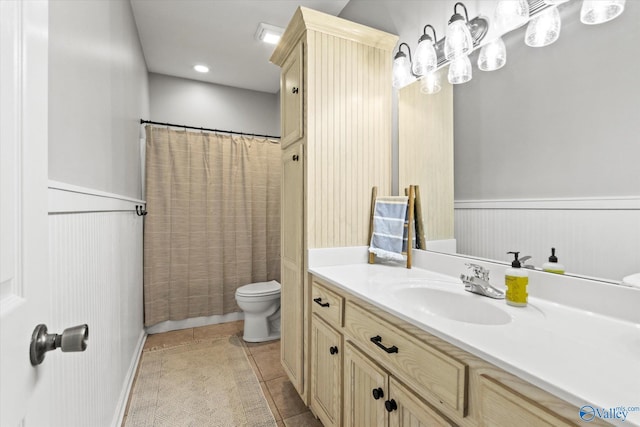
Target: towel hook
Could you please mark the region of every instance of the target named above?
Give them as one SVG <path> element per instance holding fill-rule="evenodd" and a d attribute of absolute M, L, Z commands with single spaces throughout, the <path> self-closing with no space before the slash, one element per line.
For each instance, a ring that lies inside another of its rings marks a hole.
<path fill-rule="evenodd" d="M 147 215 L 148 212 L 145 210 L 143 205 L 135 205 L 136 208 L 136 212 L 137 216 L 143 216 Z"/>

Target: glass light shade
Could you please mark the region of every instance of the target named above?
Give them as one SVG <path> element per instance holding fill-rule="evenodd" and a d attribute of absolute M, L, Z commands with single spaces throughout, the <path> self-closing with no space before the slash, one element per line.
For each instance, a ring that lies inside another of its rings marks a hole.
<path fill-rule="evenodd" d="M 449 65 L 448 78 L 449 83 L 454 84 L 459 84 L 468 82 L 472 77 L 472 65 L 468 56 L 464 55 L 453 60 Z"/>
<path fill-rule="evenodd" d="M 444 48 L 445 58 L 451 60 L 462 56 L 466 56 L 473 48 L 473 40 L 470 31 L 466 22 L 460 15 L 456 15 L 455 14 L 447 28 Z M 461 17 L 458 19 L 453 19 L 457 16 Z"/>
<path fill-rule="evenodd" d="M 396 56 L 394 60 L 392 74 L 392 83 L 393 87 L 397 88 L 401 88 L 407 85 L 411 80 L 411 66 L 409 61 L 405 54 L 400 51 Z"/>
<path fill-rule="evenodd" d="M 591 25 L 603 23 L 611 20 L 619 16 L 624 10 L 625 0 L 584 0 L 581 8 L 580 17 L 582 23 Z"/>
<path fill-rule="evenodd" d="M 528 46 L 535 47 L 541 47 L 546 46 L 554 42 L 559 38 L 561 27 L 561 19 L 557 8 L 553 7 L 543 11 L 529 22 L 525 36 L 525 42 Z"/>
<path fill-rule="evenodd" d="M 421 78 L 421 82 L 420 89 L 422 93 L 429 94 L 433 94 L 438 93 L 441 89 L 440 76 L 438 71 L 434 71 L 426 74 Z"/>
<path fill-rule="evenodd" d="M 418 76 L 422 76 L 435 70 L 437 66 L 437 55 L 431 38 L 425 38 L 420 40 L 415 53 L 413 65 L 413 73 Z"/>
<path fill-rule="evenodd" d="M 522 25 L 528 21 L 530 10 L 528 0 L 499 0 L 496 6 L 495 13 L 496 26 L 504 31 L 508 31 Z"/>
<path fill-rule="evenodd" d="M 481 48 L 477 63 L 480 70 L 485 71 L 492 71 L 503 67 L 506 63 L 506 47 L 501 37 L 485 45 Z"/>

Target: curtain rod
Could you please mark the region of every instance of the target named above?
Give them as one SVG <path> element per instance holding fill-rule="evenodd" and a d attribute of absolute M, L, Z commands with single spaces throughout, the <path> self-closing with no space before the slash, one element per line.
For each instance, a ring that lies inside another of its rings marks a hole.
<path fill-rule="evenodd" d="M 139 124 L 153 124 L 157 125 L 175 127 L 205 131 L 225 133 L 232 134 L 252 136 L 270 138 L 275 138 L 280 139 L 280 136 L 276 136 L 270 135 L 260 134 L 241 132 L 225 130 L 198 127 L 168 123 L 158 122 L 147 120 L 141 119 Z"/>

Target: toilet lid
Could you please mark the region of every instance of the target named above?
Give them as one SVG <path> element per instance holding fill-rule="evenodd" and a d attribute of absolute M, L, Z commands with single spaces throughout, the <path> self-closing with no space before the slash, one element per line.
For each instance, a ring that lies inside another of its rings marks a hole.
<path fill-rule="evenodd" d="M 237 289 L 236 292 L 237 295 L 252 296 L 262 296 L 276 294 L 280 292 L 281 286 L 279 282 L 273 280 L 268 282 L 262 282 L 254 283 L 242 286 Z"/>

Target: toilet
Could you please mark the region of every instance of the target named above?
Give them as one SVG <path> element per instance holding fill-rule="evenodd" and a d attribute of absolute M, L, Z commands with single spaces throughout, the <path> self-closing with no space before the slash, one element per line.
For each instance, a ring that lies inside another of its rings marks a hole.
<path fill-rule="evenodd" d="M 243 339 L 248 342 L 261 342 L 280 339 L 280 304 L 281 286 L 279 282 L 273 280 L 268 282 L 261 282 L 249 284 L 237 288 L 235 295 L 238 306 L 244 311 L 244 328 Z"/>

